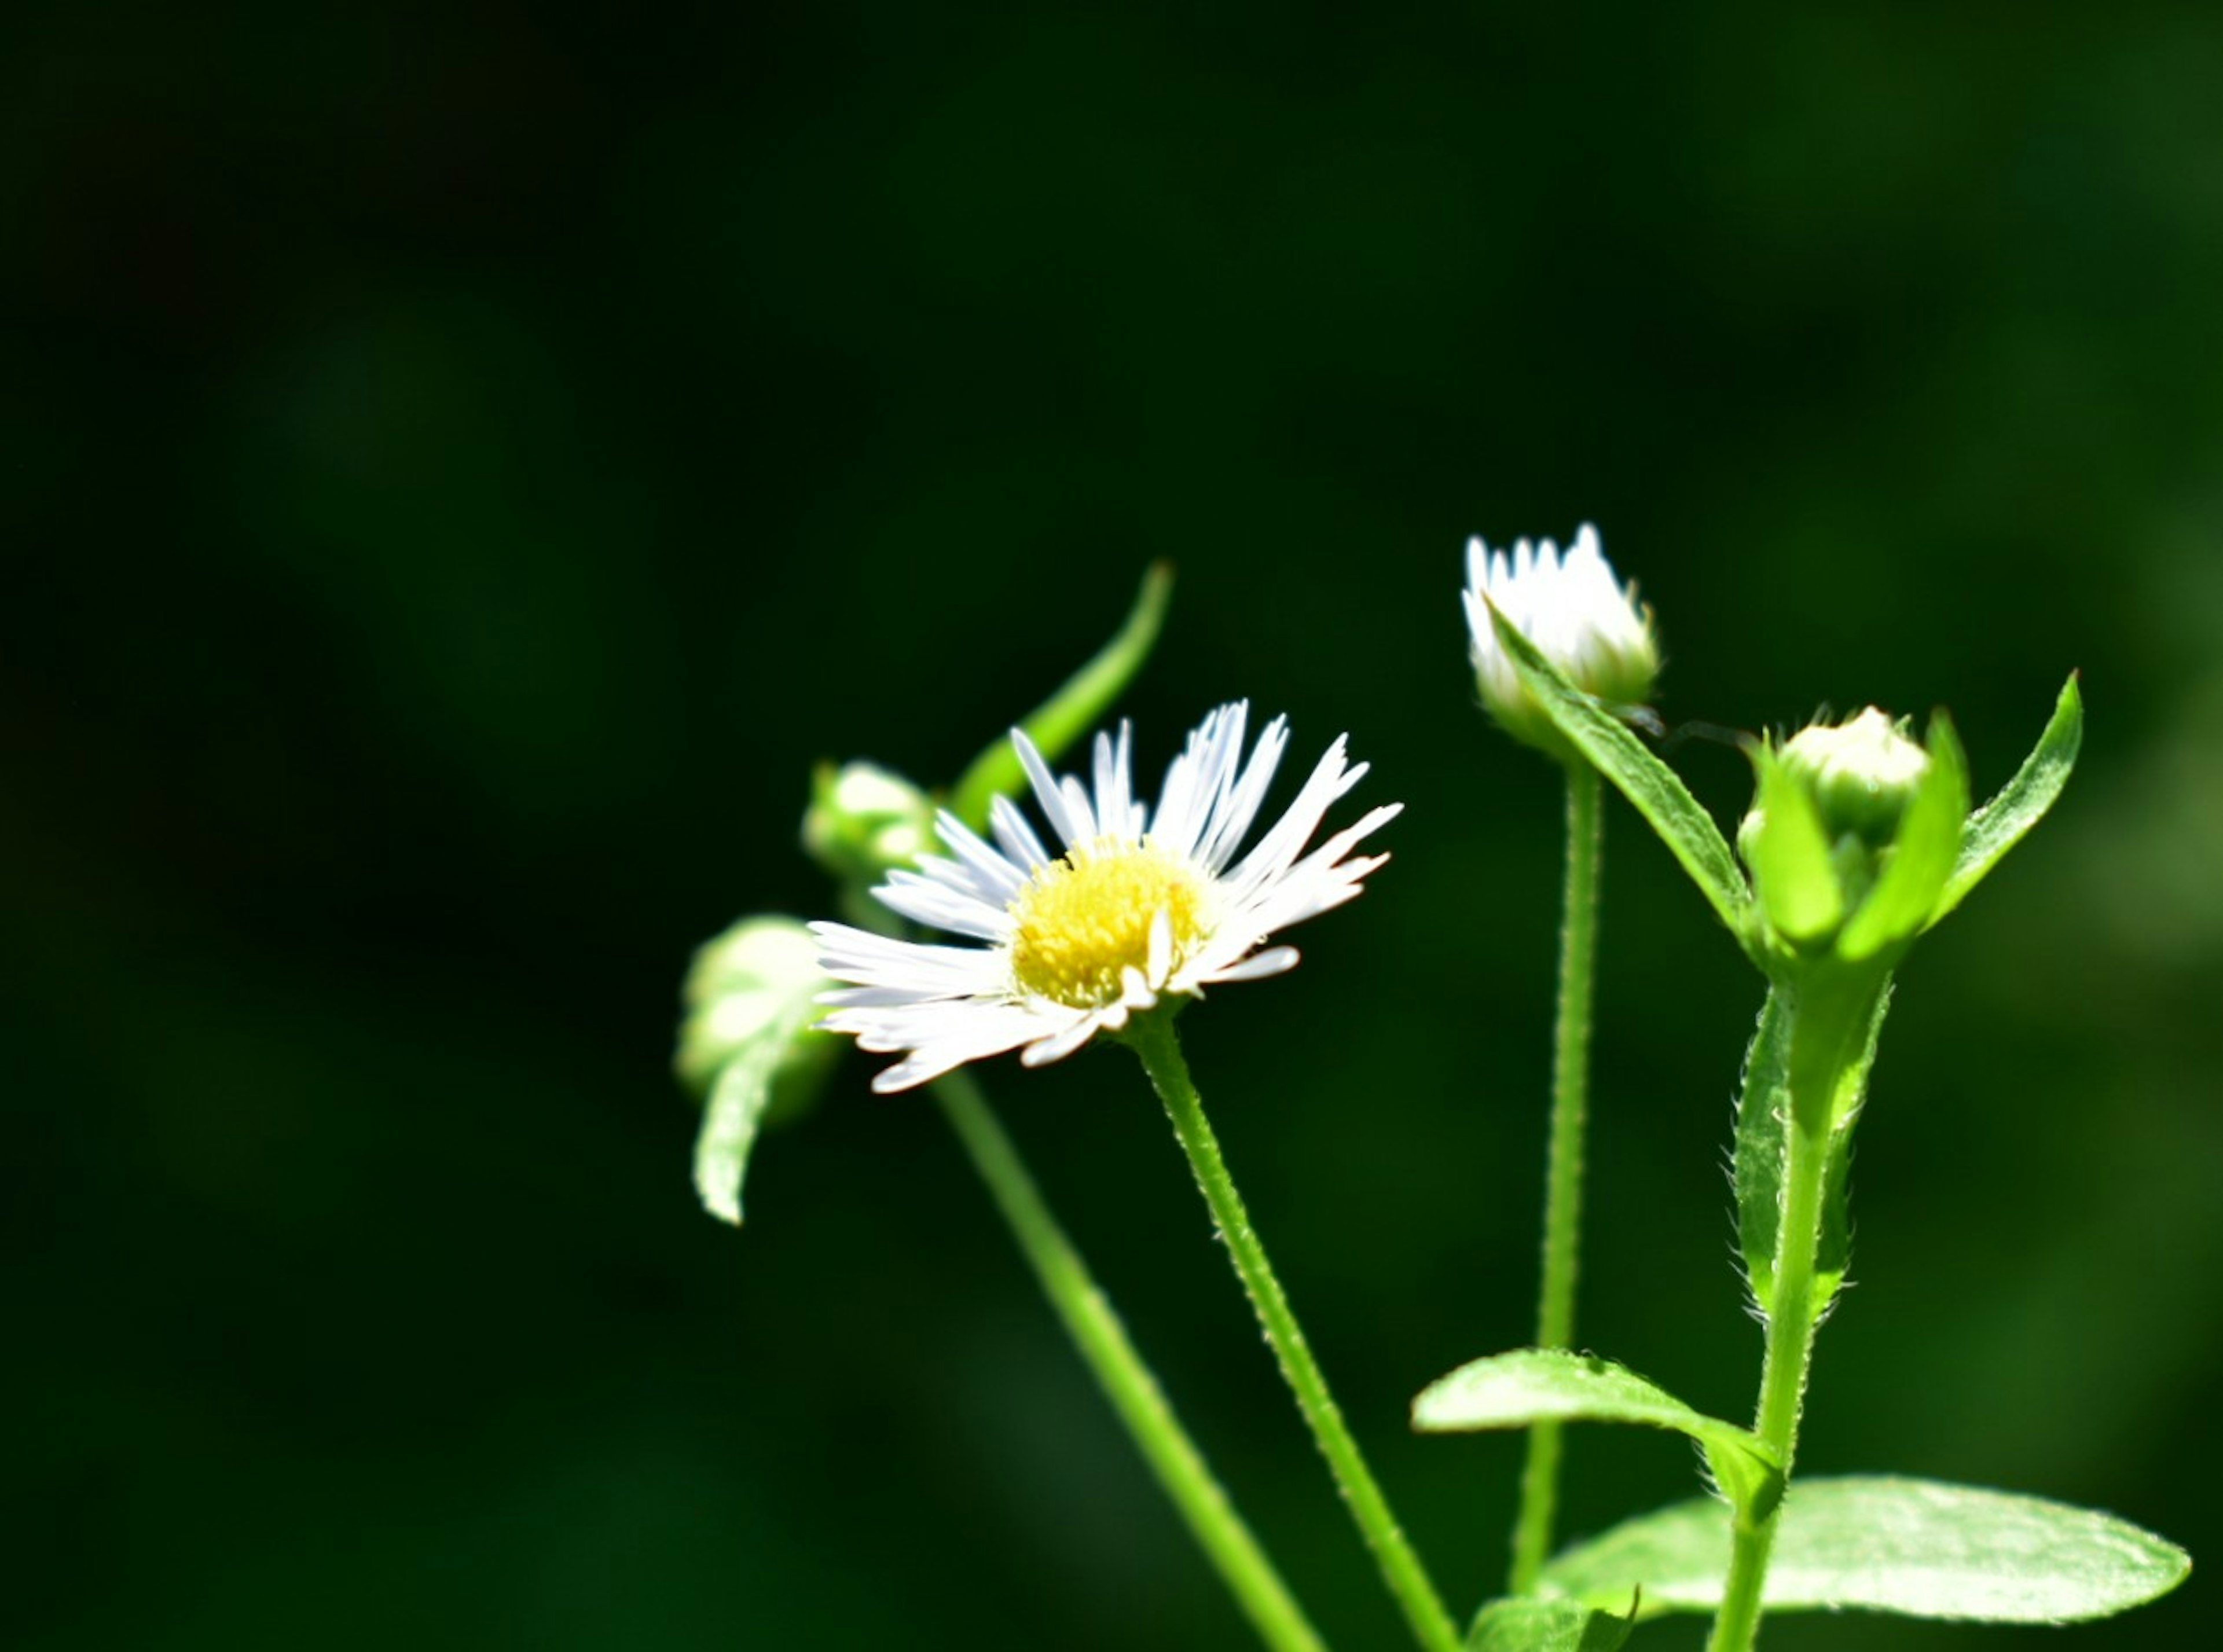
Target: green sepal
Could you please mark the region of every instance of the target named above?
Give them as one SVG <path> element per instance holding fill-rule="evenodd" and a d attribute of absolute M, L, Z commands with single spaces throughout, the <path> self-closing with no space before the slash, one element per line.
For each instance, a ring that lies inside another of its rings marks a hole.
<path fill-rule="evenodd" d="M 1929 920 L 1934 923 L 1954 909 L 2001 859 L 2048 812 L 2067 782 L 2081 748 L 2083 719 L 2079 681 L 2073 673 L 2060 693 L 2055 711 L 2037 744 L 2016 774 L 1999 793 L 1968 818 L 1955 864 Z"/>
<path fill-rule="evenodd" d="M 1741 842 L 1752 874 L 1759 906 L 1770 929 L 1798 945 L 1830 935 L 1844 920 L 1844 895 L 1830 843 L 1812 796 L 1766 744 L 1754 743 L 1748 749 L 1756 773 L 1758 819 L 1741 833 Z"/>
<path fill-rule="evenodd" d="M 1949 717 L 1942 710 L 1933 714 L 1925 746 L 1930 761 L 1905 808 L 1888 855 L 1872 889 L 1837 939 L 1835 950 L 1841 958 L 1855 963 L 1874 956 L 1888 945 L 1919 933 L 1932 920 L 1960 852 L 1969 808 L 1966 759 Z"/>
<path fill-rule="evenodd" d="M 1535 702 L 1571 744 L 1621 791 L 1659 835 L 1732 933 L 1743 937 L 1751 895 L 1728 844 L 1714 822 L 1676 775 L 1596 700 L 1576 688 L 1493 604 L 1489 612 L 1496 636 L 1520 679 Z"/>
<path fill-rule="evenodd" d="M 738 1226 L 742 1221 L 740 1190 L 751 1152 L 761 1126 L 798 1115 L 815 1100 L 841 1045 L 837 1037 L 811 1028 L 822 1012 L 816 996 L 833 984 L 817 967 L 818 945 L 803 924 L 787 917 L 758 916 L 742 920 L 698 951 L 685 983 L 686 1015 L 674 1065 L 683 1084 L 705 1099 L 695 1152 L 694 1175 L 698 1196 L 711 1215 Z"/>
<path fill-rule="evenodd" d="M 1603 1422 L 1653 1427 L 1683 1433 L 1699 1443 L 1716 1481 L 1735 1505 L 1754 1521 L 1765 1518 L 1781 1495 L 1782 1479 L 1776 1454 L 1748 1429 L 1697 1411 L 1660 1387 L 1615 1362 L 1565 1350 L 1529 1348 L 1471 1361 L 1425 1388 L 1412 1404 L 1412 1425 L 1423 1433 L 1522 1428 L 1541 1422 Z"/>
<path fill-rule="evenodd" d="M 1171 563 L 1159 561 L 1147 569 L 1135 602 L 1118 631 L 1085 664 L 1018 725 L 1047 759 L 1052 763 L 1100 719 L 1145 662 L 1162 629 L 1174 579 Z M 1025 784 L 1023 770 L 1008 738 L 991 744 L 973 760 L 953 788 L 948 804 L 951 813 L 975 832 L 985 827 L 993 798 L 1021 792 Z"/>
<path fill-rule="evenodd" d="M 1632 1634 L 1636 1618 L 1634 1603 L 1627 1617 L 1570 1602 L 1518 1599 L 1499 1600 L 1485 1605 L 1470 1629 L 1464 1643 L 1469 1652 L 1618 1652 Z"/>
<path fill-rule="evenodd" d="M 1999 1623 L 2052 1624 L 2106 1617 L 2145 1604 L 2175 1588 L 2190 1572 L 2191 1559 L 2177 1546 L 2110 1515 L 2025 1496 L 1891 1476 L 1799 1479 L 1785 1498 L 1764 1590 L 1767 1611 L 1856 1609 L 1927 1618 Z M 1731 1548 L 1730 1519 L 1718 1503 L 1696 1498 L 1636 1518 L 1559 1555 L 1546 1566 L 1540 1585 L 1547 1593 L 1598 1608 L 1613 1608 L 1641 1586 L 1640 1615 L 1713 1611 L 1719 1607 Z"/>

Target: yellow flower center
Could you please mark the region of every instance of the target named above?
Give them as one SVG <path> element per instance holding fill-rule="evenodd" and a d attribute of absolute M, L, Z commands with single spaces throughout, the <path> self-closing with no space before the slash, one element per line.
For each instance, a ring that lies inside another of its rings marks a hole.
<path fill-rule="evenodd" d="M 1205 883 L 1191 864 L 1150 844 L 1105 836 L 1070 849 L 1063 857 L 1039 868 L 1008 908 L 1017 923 L 1011 952 L 1017 983 L 1031 992 L 1076 1008 L 1102 1008 L 1121 996 L 1123 969 L 1130 965 L 1147 975 L 1149 932 L 1159 911 L 1169 916 L 1174 961 L 1179 962 L 1203 934 Z"/>

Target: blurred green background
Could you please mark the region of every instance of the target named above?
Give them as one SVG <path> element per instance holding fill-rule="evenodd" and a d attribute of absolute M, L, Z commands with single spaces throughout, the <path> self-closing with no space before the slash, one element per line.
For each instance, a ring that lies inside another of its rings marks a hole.
<path fill-rule="evenodd" d="M 1600 528 L 1660 614 L 1666 716 L 1753 730 L 1830 707 L 1953 708 L 1986 793 L 2029 748 L 2072 666 L 2091 707 L 2085 762 L 2057 813 L 1905 970 L 1856 1169 L 1857 1285 L 1824 1334 L 1801 1466 L 1970 1479 L 2112 1508 L 2223 1561 L 2214 1376 L 2223 1346 L 2223 11 L 2197 4 L 1609 8 L 688 8 L 608 16 L 517 5 L 181 8 L 20 8 L 0 29 L 8 339 L 0 387 L 5 996 L 6 1643 L 29 1649 L 1233 1648 L 1246 1634 L 1055 1328 L 940 1118 L 920 1097 L 871 1098 L 852 1056 L 816 1116 L 762 1147 L 740 1234 L 699 1213 L 668 1052 L 689 950 L 741 912 L 826 908 L 794 839 L 812 762 L 860 755 L 941 782 L 1108 633 L 1150 557 L 1181 570 L 1169 631 L 1129 706 L 1153 775 L 1205 707 L 1234 695 L 1290 715 L 1307 756 L 1343 729 L 1406 811 L 1366 898 L 1307 929 L 1294 977 L 1223 993 L 1188 1021 L 1190 1058 L 1313 1342 L 1446 1593 L 1464 1606 L 1501 1576 L 1518 1442 L 1412 1438 L 1402 1408 L 1426 1379 L 1528 1335 L 1559 846 L 1553 776 L 1475 713 L 1457 596 L 1463 539 Z M 1663 851 L 1617 804 L 1609 822 L 1584 1339 L 1717 1412 L 1748 1409 L 1760 1349 L 1734 1273 L 1722 1153 L 1756 983 Z M 982 1077 L 1195 1431 L 1337 1645 L 1395 1646 L 1401 1631 L 1281 1391 L 1161 1114 L 1124 1054 Z M 2215 1611 L 2201 1576 L 2158 1609 L 2064 1633 L 1782 1619 L 1782 1648 L 2182 1647 Z M 1666 1435 L 1575 1432 L 1570 1531 L 1690 1493 L 1691 1454 Z M 1692 741 L 1675 761 L 1726 820 L 1748 790 L 1735 751 Z"/>

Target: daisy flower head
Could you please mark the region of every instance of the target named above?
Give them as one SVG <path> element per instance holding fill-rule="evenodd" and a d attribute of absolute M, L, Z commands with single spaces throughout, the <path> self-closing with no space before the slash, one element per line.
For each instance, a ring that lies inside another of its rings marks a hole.
<path fill-rule="evenodd" d="M 855 1035 L 862 1050 L 903 1054 L 872 1083 L 882 1094 L 915 1087 L 973 1060 L 1017 1048 L 1030 1067 L 1057 1060 L 1169 996 L 1199 996 L 1206 986 L 1279 974 L 1298 962 L 1294 947 L 1262 945 L 1275 933 L 1350 900 L 1387 855 L 1352 856 L 1355 846 L 1400 812 L 1401 805 L 1379 806 L 1306 852 L 1331 806 L 1359 782 L 1369 765 L 1348 762 L 1342 737 L 1330 746 L 1284 813 L 1237 859 L 1288 740 L 1284 719 L 1275 718 L 1244 756 L 1247 705 L 1237 701 L 1209 713 L 1168 769 L 1155 810 L 1134 797 L 1130 728 L 1096 737 L 1091 781 L 1056 776 L 1023 731 L 1011 733 L 1015 748 L 1059 846 L 1054 853 L 1010 798 L 995 799 L 986 838 L 943 812 L 937 827 L 948 856 L 921 855 L 914 870 L 894 870 L 873 894 L 900 917 L 967 939 L 969 945 L 915 943 L 826 921 L 814 924 L 825 972 L 847 986 L 826 996 L 825 1029 Z"/>
<path fill-rule="evenodd" d="M 1478 536 L 1467 544 L 1468 581 L 1463 597 L 1470 635 L 1470 657 L 1485 709 L 1514 737 L 1556 755 L 1565 755 L 1565 744 L 1523 688 L 1492 626 L 1489 608 L 1493 605 L 1577 687 L 1611 706 L 1640 707 L 1648 700 L 1660 664 L 1649 610 L 1638 602 L 1634 584 L 1622 587 L 1603 554 L 1596 531 L 1586 523 L 1563 555 L 1552 540 L 1517 540 L 1509 551 L 1492 551 Z"/>

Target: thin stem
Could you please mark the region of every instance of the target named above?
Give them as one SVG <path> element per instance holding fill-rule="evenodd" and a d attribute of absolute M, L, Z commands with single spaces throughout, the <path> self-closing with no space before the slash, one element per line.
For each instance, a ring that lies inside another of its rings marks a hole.
<path fill-rule="evenodd" d="M 1266 1644 L 1280 1652 L 1324 1652 L 1323 1643 L 1190 1440 L 1075 1248 L 1052 1215 L 1010 1138 L 969 1076 L 958 1071 L 934 1084 L 935 1096 L 1000 1209 L 1050 1302 L 1157 1478 Z"/>
<path fill-rule="evenodd" d="M 1165 1105 L 1213 1218 L 1305 1420 L 1418 1643 L 1433 1652 L 1458 1652 L 1461 1641 L 1418 1555 L 1400 1528 L 1336 1405 L 1237 1191 L 1180 1049 L 1168 1009 L 1139 1015 L 1130 1025 L 1130 1040 Z"/>
<path fill-rule="evenodd" d="M 1849 984 L 1834 981 L 1792 996 L 1786 1157 L 1755 1433 L 1774 1451 L 1789 1483 L 1820 1313 L 1814 1290 L 1830 1140 L 1838 1090 L 1857 1048 L 1847 1042 L 1873 1013 L 1880 978 Z M 1756 1642 L 1763 1610 L 1765 1579 L 1784 1504 L 1764 1520 L 1749 1526 L 1741 1520 L 1734 1527 L 1731 1562 L 1707 1652 L 1749 1652 Z"/>
<path fill-rule="evenodd" d="M 1567 765 L 1566 847 L 1555 1033 L 1552 1100 L 1547 1153 L 1542 1272 L 1535 1345 L 1548 1348 L 1571 1347 L 1574 1333 L 1589 1068 L 1589 1051 L 1602 846 L 1601 781 L 1595 768 L 1577 761 Z M 1530 1428 L 1508 1590 L 1515 1596 L 1533 1593 L 1552 1539 L 1562 1451 L 1561 1424 L 1545 1421 Z"/>

